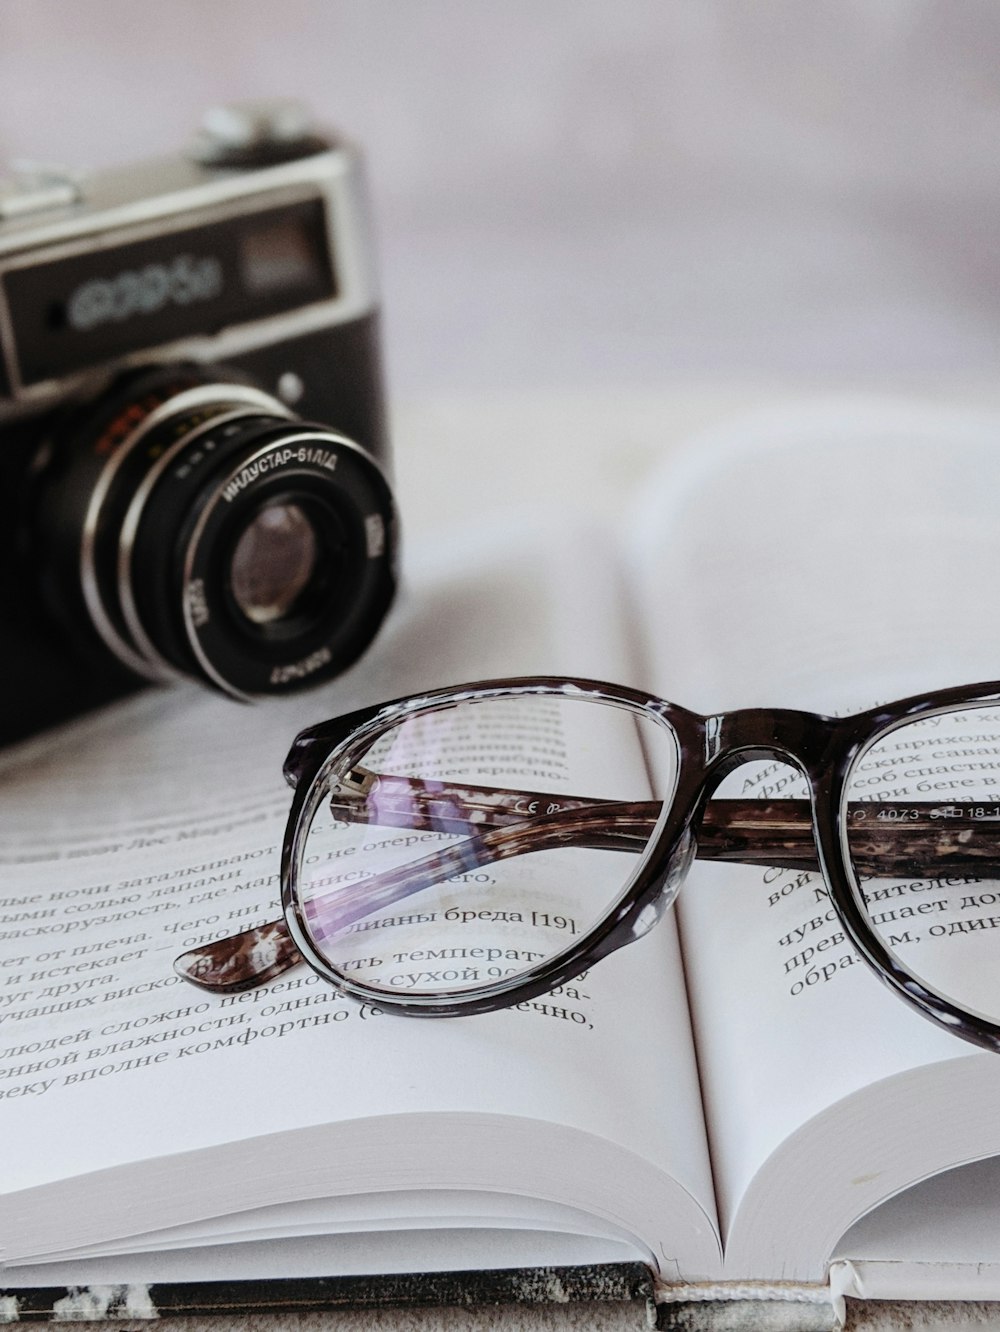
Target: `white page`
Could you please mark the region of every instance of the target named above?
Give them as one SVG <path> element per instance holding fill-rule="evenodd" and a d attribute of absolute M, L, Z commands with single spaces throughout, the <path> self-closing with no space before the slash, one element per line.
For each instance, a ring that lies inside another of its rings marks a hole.
<path fill-rule="evenodd" d="M 290 1204 L 278 1204 L 184 1226 L 137 1235 L 134 1239 L 61 1256 L 62 1262 L 110 1254 L 154 1252 L 241 1242 L 306 1237 L 316 1235 L 435 1229 L 487 1228 L 546 1229 L 561 1233 L 611 1238 L 614 1227 L 607 1221 L 546 1200 L 499 1192 L 480 1194 L 474 1191 L 437 1189 L 432 1192 L 408 1190 L 311 1199 Z M 617 1236 L 624 1244 L 635 1240 L 625 1232 Z"/>
<path fill-rule="evenodd" d="M 248 1206 L 366 1186 L 363 1160 L 354 1178 L 307 1154 L 329 1146 L 310 1126 L 382 1116 L 386 1161 L 372 1161 L 380 1187 L 505 1187 L 526 1192 L 556 1187 L 530 1155 L 521 1125 L 531 1118 L 565 1127 L 562 1168 L 577 1192 L 566 1204 L 593 1208 L 609 1190 L 586 1157 L 570 1168 L 574 1145 L 610 1143 L 639 1179 L 672 1176 L 678 1188 L 634 1203 L 647 1245 L 656 1251 L 686 1192 L 690 1250 L 704 1271 L 718 1250 L 711 1223 L 712 1193 L 675 935 L 670 925 L 595 970 L 569 1005 L 584 1020 L 567 1020 L 537 1010 L 431 1023 L 374 1015 L 331 994 L 304 969 L 266 989 L 216 1000 L 172 977 L 170 960 L 191 939 L 225 929 L 234 902 L 268 908 L 288 795 L 279 772 L 290 739 L 302 725 L 381 697 L 482 676 L 532 671 L 627 676 L 629 650 L 615 620 L 614 564 L 601 546 L 560 531 L 541 536 L 531 518 L 410 559 L 410 591 L 369 657 L 334 686 L 284 702 L 244 709 L 194 688 L 149 693 L 7 757 L 2 780 L 3 925 L 0 1018 L 0 1127 L 6 1146 L 0 1234 L 11 1259 L 47 1252 L 54 1240 L 70 1247 L 129 1230 L 128 1177 L 115 1169 L 152 1159 L 142 1177 L 142 1226 L 172 1226 Z M 285 1175 L 259 1146 L 199 1158 L 200 1192 L 179 1197 L 170 1156 L 299 1128 L 306 1133 L 289 1147 L 297 1168 Z M 478 1116 L 479 1129 L 453 1142 L 426 1117 L 443 1111 Z M 104 1171 L 61 1194 L 18 1193 L 43 1183 Z M 78 1216 L 54 1201 L 88 1200 Z M 424 1162 L 409 1138 L 431 1144 Z M 610 1217 L 612 1234 L 629 1218 Z M 504 1160 L 504 1141 L 520 1147 Z M 452 1174 L 439 1173 L 443 1151 Z"/>
<path fill-rule="evenodd" d="M 1000 618 L 992 614 L 988 573 L 1000 557 L 1000 421 L 888 403 L 833 401 L 737 423 L 704 444 L 651 495 L 638 562 L 653 684 L 668 697 L 706 711 L 765 705 L 829 711 L 860 707 L 920 690 L 1000 675 Z M 859 964 L 791 996 L 796 974 L 785 969 L 791 952 L 777 942 L 822 913 L 807 883 L 769 907 L 782 885 L 759 869 L 695 864 L 681 896 L 684 945 L 723 1224 L 728 1230 L 762 1163 L 799 1126 L 873 1081 L 946 1060 L 982 1067 L 968 1072 L 982 1104 L 1000 1106 L 1000 1061 L 958 1041 L 906 1009 Z M 796 1199 L 770 1199 L 776 1215 L 766 1214 L 760 1178 L 752 1216 L 729 1252 L 732 1275 L 822 1276 L 824 1216 L 818 1179 L 835 1195 L 854 1148 L 862 1158 L 854 1186 L 838 1203 L 850 1219 L 898 1186 L 871 1148 L 910 1120 L 922 1151 L 893 1161 L 897 1177 L 941 1168 L 952 1152 L 991 1150 L 970 1124 L 938 1113 L 932 1132 L 921 1129 L 923 1111 L 939 1112 L 923 1083 L 921 1095 L 902 1096 L 881 1125 L 859 1105 L 850 1136 L 825 1158 L 802 1147 Z M 964 1085 L 956 1066 L 942 1064 L 940 1082 Z M 725 792 L 736 794 L 744 774 L 735 774 Z M 778 1232 L 769 1248 L 764 1233 L 770 1223 Z M 837 930 L 825 921 L 817 938 Z"/>
<path fill-rule="evenodd" d="M 70 1288 L 71 1294 L 55 1306 L 57 1315 L 98 1317 L 93 1308 L 123 1286 L 129 1286 L 125 1317 L 138 1320 L 151 1312 L 150 1285 L 177 1282 L 258 1281 L 267 1279 L 329 1277 L 334 1253 L 337 1275 L 369 1277 L 405 1273 L 482 1270 L 641 1261 L 635 1246 L 611 1239 L 572 1235 L 545 1230 L 464 1228 L 449 1230 L 432 1229 L 372 1232 L 295 1240 L 273 1240 L 201 1247 L 193 1250 L 94 1258 L 2 1269 L 6 1289 L 49 1287 Z M 114 1318 L 124 1316 L 116 1308 Z"/>
<path fill-rule="evenodd" d="M 913 1299 L 929 1289 L 928 1298 L 1000 1299 L 1000 1210 L 996 1204 L 1000 1185 L 1000 1159 L 995 1158 L 945 1172 L 897 1196 L 862 1219 L 839 1240 L 835 1256 L 837 1286 L 846 1294 L 860 1298 Z"/>

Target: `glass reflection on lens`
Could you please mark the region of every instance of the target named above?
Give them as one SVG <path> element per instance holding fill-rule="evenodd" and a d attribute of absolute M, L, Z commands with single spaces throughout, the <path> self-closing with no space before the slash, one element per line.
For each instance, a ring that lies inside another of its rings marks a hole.
<path fill-rule="evenodd" d="M 276 503 L 264 507 L 245 528 L 236 544 L 231 561 L 231 586 L 234 599 L 243 615 L 254 624 L 267 625 L 285 618 L 292 613 L 313 578 L 318 563 L 319 545 L 314 527 L 300 506 L 293 503 Z"/>
<path fill-rule="evenodd" d="M 847 846 L 862 905 L 875 938 L 914 976 L 942 996 L 993 1021 L 1000 1020 L 1000 772 L 1000 707 L 992 703 L 915 718 L 880 736 L 857 757 L 847 785 Z M 873 839 L 889 849 L 872 855 Z"/>
<path fill-rule="evenodd" d="M 406 719 L 381 734 L 365 756 L 352 757 L 350 772 L 330 771 L 328 789 L 310 824 L 297 885 L 302 924 L 319 956 L 335 973 L 370 991 L 426 998 L 505 983 L 552 959 L 594 928 L 626 890 L 648 853 L 662 804 L 657 791 L 672 790 L 676 765 L 673 734 L 655 722 L 601 702 L 555 694 L 463 702 Z"/>

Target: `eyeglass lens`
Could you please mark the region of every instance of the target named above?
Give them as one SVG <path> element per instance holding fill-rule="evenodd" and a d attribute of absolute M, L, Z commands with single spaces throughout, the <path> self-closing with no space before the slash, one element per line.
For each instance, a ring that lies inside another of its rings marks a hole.
<path fill-rule="evenodd" d="M 423 997 L 486 988 L 523 975 L 572 946 L 606 916 L 642 864 L 676 773 L 676 742 L 666 726 L 622 708 L 581 696 L 554 694 L 465 701 L 406 719 L 380 736 L 360 759 L 356 753 L 329 773 L 305 840 L 297 886 L 301 922 L 321 957 L 335 973 L 377 992 Z"/>
<path fill-rule="evenodd" d="M 906 723 L 878 737 L 856 758 L 847 783 L 846 839 L 858 896 L 874 934 L 909 973 L 961 1008 L 1000 1022 L 1000 968 L 995 961 L 1000 923 L 1000 706 L 979 705 L 936 714 Z M 895 830 L 898 855 L 873 857 L 868 848 L 887 827 Z"/>

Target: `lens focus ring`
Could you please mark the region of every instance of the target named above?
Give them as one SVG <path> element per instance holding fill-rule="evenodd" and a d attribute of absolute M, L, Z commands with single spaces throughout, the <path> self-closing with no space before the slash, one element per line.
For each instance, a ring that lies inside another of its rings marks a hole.
<path fill-rule="evenodd" d="M 49 483 L 41 544 L 58 551 L 52 565 L 53 598 L 78 606 L 75 615 L 129 670 L 155 679 L 179 675 L 202 679 L 239 698 L 284 691 L 342 670 L 365 649 L 384 618 L 395 589 L 395 514 L 390 488 L 377 463 L 360 447 L 326 427 L 304 425 L 268 394 L 240 384 L 198 382 L 198 372 L 152 372 L 106 400 L 90 421 L 75 419 L 72 440 L 59 442 L 60 466 Z"/>

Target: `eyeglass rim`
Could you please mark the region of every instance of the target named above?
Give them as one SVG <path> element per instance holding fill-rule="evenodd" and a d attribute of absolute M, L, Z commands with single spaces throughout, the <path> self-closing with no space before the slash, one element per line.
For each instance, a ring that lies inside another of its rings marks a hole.
<path fill-rule="evenodd" d="M 671 835 L 669 827 L 681 805 L 675 794 L 664 806 L 646 850 L 609 909 L 579 939 L 515 977 L 502 978 L 489 985 L 422 995 L 386 993 L 342 974 L 330 965 L 314 945 L 297 889 L 297 877 L 312 817 L 325 799 L 327 777 L 334 766 L 357 764 L 379 736 L 406 720 L 463 703 L 515 697 L 572 697 L 616 706 L 658 724 L 677 742 L 672 726 L 652 705 L 658 702 L 653 696 L 627 687 L 560 677 L 534 677 L 487 682 L 413 695 L 351 715 L 351 725 L 344 736 L 336 720 L 311 729 L 308 744 L 316 746 L 312 764 L 302 762 L 303 734 L 293 744 L 298 775 L 282 856 L 282 905 L 288 930 L 307 963 L 345 995 L 387 1011 L 424 1016 L 471 1016 L 515 1006 L 570 982 L 602 958 L 648 932 L 673 901 L 661 887 L 669 879 L 681 835 Z M 655 906 L 655 915 L 644 916 L 649 906 Z M 668 863 L 660 865 L 666 851 Z"/>
<path fill-rule="evenodd" d="M 829 776 L 829 795 L 813 810 L 818 854 L 838 917 L 853 946 L 881 982 L 923 1016 L 948 1031 L 993 1052 L 1000 1052 L 1000 1023 L 958 1004 L 926 981 L 919 973 L 901 961 L 870 923 L 868 909 L 850 851 L 846 811 L 849 798 L 851 776 L 870 748 L 885 736 L 917 720 L 979 706 L 1000 703 L 1000 682 L 987 682 L 910 697 L 857 715 L 876 722 L 866 734 L 853 737 L 849 753 Z M 827 827 L 829 811 L 835 812 L 834 827 Z M 825 850 L 831 854 L 830 863 L 824 864 Z"/>
<path fill-rule="evenodd" d="M 922 1016 L 977 1045 L 1000 1052 L 1000 1024 L 958 1006 L 911 971 L 880 941 L 864 910 L 860 885 L 850 860 L 845 815 L 849 777 L 864 750 L 881 735 L 918 718 L 980 704 L 1000 703 L 1000 681 L 979 682 L 913 695 L 838 718 L 796 709 L 749 708 L 703 715 L 647 691 L 593 679 L 564 676 L 527 676 L 492 679 L 402 696 L 310 727 L 297 736 L 286 759 L 285 776 L 295 789 L 282 851 L 282 905 L 290 934 L 306 961 L 343 994 L 388 1011 L 421 1016 L 470 1016 L 514 1006 L 572 981 L 578 974 L 647 931 L 672 904 L 685 874 L 676 872 L 689 828 L 697 826 L 702 808 L 727 774 L 754 757 L 776 757 L 798 769 L 808 784 L 819 866 L 836 912 L 851 944 L 878 978 Z M 609 913 L 575 944 L 518 977 L 481 990 L 443 991 L 432 998 L 387 994 L 336 972 L 315 949 L 302 915 L 295 881 L 304 841 L 320 799 L 319 788 L 334 760 L 350 745 L 361 747 L 406 718 L 463 702 L 499 697 L 561 694 L 615 705 L 660 722 L 672 731 L 679 750 L 674 794 L 638 867 Z M 649 906 L 655 909 L 649 923 L 636 934 L 636 921 Z M 781 739 L 785 730 L 793 735 L 793 742 Z"/>

